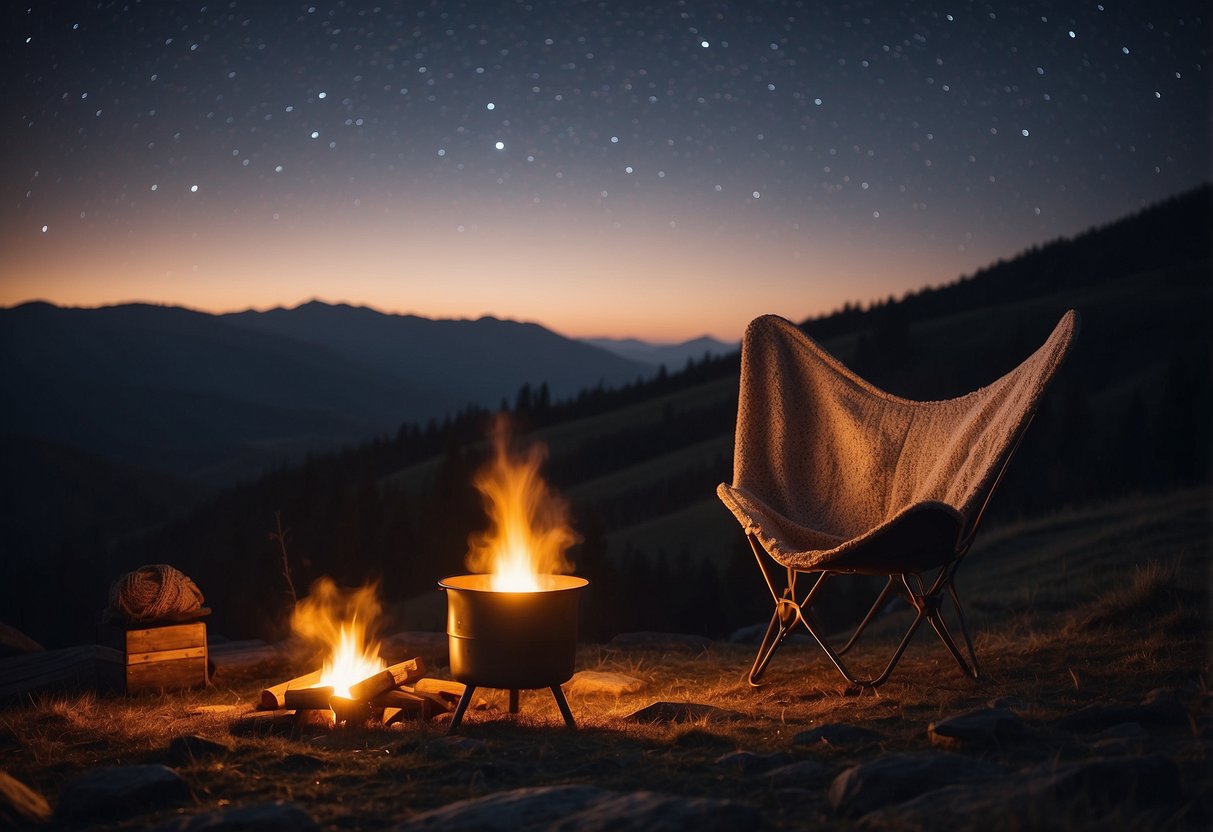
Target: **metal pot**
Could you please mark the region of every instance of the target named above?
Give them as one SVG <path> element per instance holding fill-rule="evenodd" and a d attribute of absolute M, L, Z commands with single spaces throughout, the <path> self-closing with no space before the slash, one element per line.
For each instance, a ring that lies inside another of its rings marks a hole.
<path fill-rule="evenodd" d="M 494 591 L 491 587 L 492 575 L 471 574 L 446 577 L 438 583 L 447 593 L 450 667 L 453 678 L 467 686 L 450 729 L 456 729 L 473 689 L 478 686 L 511 690 L 511 712 L 517 712 L 517 690 L 524 689 L 551 688 L 567 724 L 574 724 L 559 686 L 573 675 L 576 649 L 578 592 L 589 584 L 583 577 L 541 574 L 539 591 L 515 592 Z"/>

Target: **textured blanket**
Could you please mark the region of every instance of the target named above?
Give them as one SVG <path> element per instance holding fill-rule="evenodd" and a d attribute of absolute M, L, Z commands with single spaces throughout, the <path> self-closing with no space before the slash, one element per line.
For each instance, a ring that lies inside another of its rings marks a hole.
<path fill-rule="evenodd" d="M 1071 310 L 1064 315 L 1046 342 L 1018 367 L 991 384 L 962 397 L 938 402 L 912 401 L 888 394 L 855 375 L 792 324 L 773 315 L 752 321 L 744 337 L 732 485 L 720 484 L 716 493 L 742 524 L 781 565 L 798 568 L 861 572 L 916 572 L 946 562 L 977 516 L 1015 440 L 1034 413 L 1042 393 L 1076 338 L 1079 315 Z"/>

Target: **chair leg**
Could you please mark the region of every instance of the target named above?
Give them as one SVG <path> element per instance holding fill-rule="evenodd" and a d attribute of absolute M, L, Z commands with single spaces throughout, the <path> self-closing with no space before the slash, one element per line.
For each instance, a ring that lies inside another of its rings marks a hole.
<path fill-rule="evenodd" d="M 838 655 L 844 655 L 853 645 L 883 605 L 889 594 L 893 589 L 895 584 L 895 576 L 890 575 L 883 589 L 860 624 L 844 645 L 837 650 Z"/>

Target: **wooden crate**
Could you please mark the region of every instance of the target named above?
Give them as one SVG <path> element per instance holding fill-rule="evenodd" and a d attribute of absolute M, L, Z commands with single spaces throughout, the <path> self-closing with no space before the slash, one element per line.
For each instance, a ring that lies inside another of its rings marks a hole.
<path fill-rule="evenodd" d="M 192 622 L 148 627 L 120 627 L 106 626 L 102 628 L 101 643 L 116 649 L 113 660 L 99 659 L 98 664 L 98 679 L 100 687 L 131 693 L 148 690 L 178 690 L 206 686 L 208 659 L 205 621 Z"/>

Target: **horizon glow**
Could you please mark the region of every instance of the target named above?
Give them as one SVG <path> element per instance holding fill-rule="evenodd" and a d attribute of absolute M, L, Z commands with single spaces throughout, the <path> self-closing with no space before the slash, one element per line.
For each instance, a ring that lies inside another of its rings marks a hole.
<path fill-rule="evenodd" d="M 797 320 L 954 280 L 1038 244 L 1084 231 L 1201 183 L 1209 177 L 1207 9 L 1193 1 L 1172 9 L 1083 7 L 1056 19 L 1019 10 L 950 10 L 853 2 L 822 12 L 792 1 L 604 10 L 545 2 L 487 7 L 437 3 L 403 11 L 353 0 L 344 4 L 179 6 L 65 3 L 34 6 L 19 17 L 21 92 L 1 104 L 11 142 L 0 164 L 0 306 L 36 299 L 85 307 L 135 300 L 218 312 L 292 305 L 315 298 L 434 318 L 494 317 L 537 322 L 562 334 L 678 341 L 706 334 L 732 342 L 758 314 L 772 312 Z"/>

